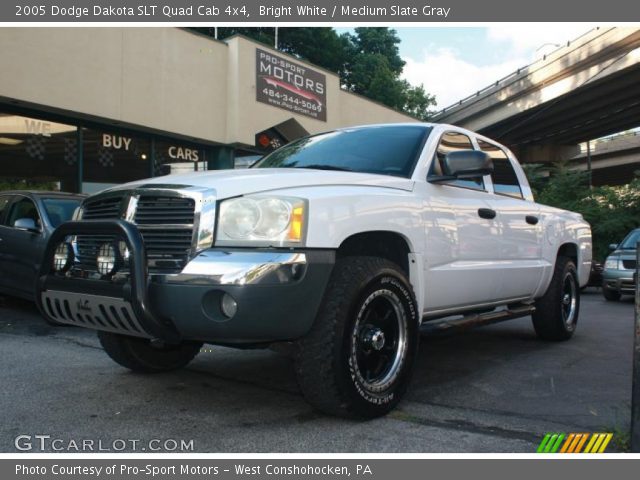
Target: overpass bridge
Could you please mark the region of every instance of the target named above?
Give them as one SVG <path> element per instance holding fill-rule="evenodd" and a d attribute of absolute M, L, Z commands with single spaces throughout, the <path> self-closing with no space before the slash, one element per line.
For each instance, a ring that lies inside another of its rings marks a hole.
<path fill-rule="evenodd" d="M 588 157 L 591 156 L 593 184 L 598 185 L 606 184 L 611 185 L 625 184 L 634 176 L 635 172 L 640 171 L 640 130 L 619 135 L 590 142 L 589 150 L 586 143 L 580 145 L 580 152 L 569 160 L 572 169 L 584 171 L 588 170 Z"/>
<path fill-rule="evenodd" d="M 640 126 L 640 27 L 601 27 L 590 31 L 531 64 L 518 70 L 470 96 L 436 113 L 433 121 L 462 126 L 482 133 L 508 145 L 524 163 L 545 163 L 579 158 L 581 143 Z"/>

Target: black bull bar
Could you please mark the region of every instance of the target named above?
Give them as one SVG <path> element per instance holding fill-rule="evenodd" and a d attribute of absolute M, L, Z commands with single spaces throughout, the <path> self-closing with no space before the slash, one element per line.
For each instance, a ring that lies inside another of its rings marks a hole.
<path fill-rule="evenodd" d="M 42 293 L 52 287 L 60 290 L 75 291 L 81 289 L 82 293 L 93 294 L 92 288 L 112 283 L 106 280 L 70 279 L 54 273 L 53 258 L 56 248 L 69 236 L 82 235 L 107 235 L 115 237 L 118 241 L 124 241 L 130 251 L 128 280 L 120 289 L 117 295 L 130 303 L 137 320 L 150 336 L 168 343 L 178 343 L 181 339 L 180 334 L 169 320 L 152 310 L 149 295 L 149 279 L 145 248 L 142 236 L 136 226 L 123 220 L 87 220 L 83 221 L 72 221 L 61 224 L 52 234 L 47 244 L 40 269 L 36 287 L 36 303 L 41 313 L 45 318 L 49 317 L 43 304 Z"/>

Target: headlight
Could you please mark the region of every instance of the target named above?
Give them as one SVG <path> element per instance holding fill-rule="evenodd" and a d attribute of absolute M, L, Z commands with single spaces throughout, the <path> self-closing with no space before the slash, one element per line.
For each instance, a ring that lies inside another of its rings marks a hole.
<path fill-rule="evenodd" d="M 606 259 L 604 266 L 605 269 L 615 270 L 619 270 L 620 268 L 619 269 L 620 258 L 618 257 L 610 257 Z"/>
<path fill-rule="evenodd" d="M 216 245 L 223 246 L 243 245 L 262 246 L 299 246 L 303 244 L 306 227 L 306 215 L 307 205 L 305 200 L 291 197 L 250 196 L 226 200 L 221 203 L 216 238 Z"/>

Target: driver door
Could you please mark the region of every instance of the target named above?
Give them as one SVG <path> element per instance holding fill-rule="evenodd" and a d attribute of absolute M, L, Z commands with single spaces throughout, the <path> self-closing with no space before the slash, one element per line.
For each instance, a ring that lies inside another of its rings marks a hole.
<path fill-rule="evenodd" d="M 4 194 L 6 195 L 0 195 L 0 287 L 5 288 L 9 283 L 8 267 L 7 265 L 6 258 L 8 253 L 6 250 L 5 237 L 7 234 L 9 229 L 7 227 L 5 221 L 13 196 Z"/>
<path fill-rule="evenodd" d="M 498 224 L 495 218 L 491 218 L 492 207 L 489 202 L 490 197 L 485 186 L 486 176 L 475 179 L 456 180 L 434 183 L 425 182 L 423 195 L 427 207 L 424 211 L 424 224 L 426 239 L 425 264 L 425 305 L 428 310 L 427 314 L 433 314 L 441 311 L 458 310 L 493 302 L 500 296 L 499 289 L 501 271 L 499 267 L 500 249 Z M 452 131 L 441 135 L 429 172 L 430 176 L 442 175 L 441 162 L 448 152 L 460 150 L 475 150 L 471 140 L 465 133 Z"/>

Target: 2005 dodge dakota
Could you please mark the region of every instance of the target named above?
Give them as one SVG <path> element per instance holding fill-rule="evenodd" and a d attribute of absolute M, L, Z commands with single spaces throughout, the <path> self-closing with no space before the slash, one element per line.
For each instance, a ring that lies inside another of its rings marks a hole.
<path fill-rule="evenodd" d="M 95 329 L 105 350 L 118 363 L 137 372 L 157 372 L 186 366 L 206 343 L 252 348 L 285 341 L 294 344 L 296 374 L 305 398 L 318 409 L 331 414 L 368 418 L 385 414 L 399 402 L 407 388 L 419 343 L 419 332 L 532 315 L 535 332 L 544 340 L 567 340 L 573 335 L 578 321 L 580 286 L 587 284 L 591 261 L 591 230 L 580 215 L 535 203 L 523 171 L 509 150 L 487 138 L 454 126 L 431 124 L 396 124 L 349 128 L 303 138 L 269 154 L 248 170 L 207 172 L 160 177 L 115 187 L 86 199 L 74 221 L 63 224 L 52 235 L 39 276 L 37 294 L 40 309 L 49 321 Z"/>

